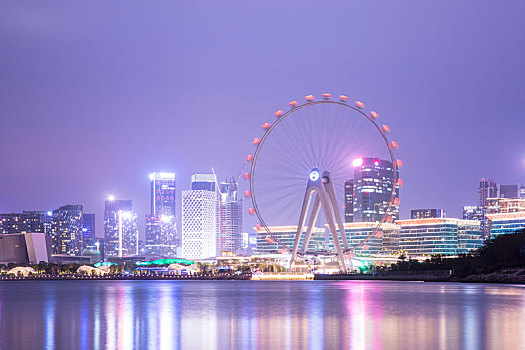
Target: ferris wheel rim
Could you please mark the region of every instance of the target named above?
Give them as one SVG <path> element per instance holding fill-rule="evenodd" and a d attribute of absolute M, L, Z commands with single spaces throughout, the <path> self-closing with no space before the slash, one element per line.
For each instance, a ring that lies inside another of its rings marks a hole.
<path fill-rule="evenodd" d="M 361 247 L 373 237 L 387 220 L 389 211 L 394 207 L 394 202 L 399 184 L 398 168 L 397 159 L 394 154 L 394 148 L 386 135 L 386 131 L 381 128 L 375 121 L 374 118 L 368 115 L 361 110 L 362 107 L 355 107 L 345 102 L 330 100 L 326 96 L 324 100 L 312 100 L 307 98 L 308 102 L 298 105 L 296 102 L 287 112 L 277 111 L 283 113 L 277 116 L 277 120 L 270 124 L 269 128 L 267 128 L 264 134 L 258 141 L 251 162 L 250 169 L 249 184 L 250 198 L 256 215 L 262 228 L 271 236 L 274 241 L 287 251 L 292 250 L 288 246 L 280 241 L 271 231 L 263 218 L 257 203 L 254 184 L 256 172 L 255 171 L 258 157 L 267 139 L 275 128 L 283 121 L 298 111 L 304 108 L 322 104 L 330 104 L 337 105 L 349 108 L 357 112 L 367 119 L 377 129 L 386 145 L 391 159 L 393 170 L 393 177 L 392 190 L 388 206 L 382 218 L 371 233 L 357 244 L 342 252 L 345 254 L 351 254 L 357 249 Z M 362 102 L 356 101 L 363 105 Z M 341 235 L 346 233 L 340 232 Z M 314 97 L 310 95 L 306 97 Z"/>

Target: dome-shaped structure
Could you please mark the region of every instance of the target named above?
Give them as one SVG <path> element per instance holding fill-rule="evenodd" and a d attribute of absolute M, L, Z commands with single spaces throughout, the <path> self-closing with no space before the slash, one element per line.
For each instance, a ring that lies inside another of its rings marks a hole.
<path fill-rule="evenodd" d="M 15 267 L 8 272 L 8 274 L 12 274 L 17 275 L 21 274 L 25 277 L 26 277 L 30 274 L 36 274 L 37 272 L 31 267 Z"/>
<path fill-rule="evenodd" d="M 84 273 L 90 275 L 94 275 L 92 274 L 99 276 L 108 273 L 109 268 L 108 266 L 100 267 L 96 268 L 88 265 L 83 265 L 77 269 L 77 273 Z"/>

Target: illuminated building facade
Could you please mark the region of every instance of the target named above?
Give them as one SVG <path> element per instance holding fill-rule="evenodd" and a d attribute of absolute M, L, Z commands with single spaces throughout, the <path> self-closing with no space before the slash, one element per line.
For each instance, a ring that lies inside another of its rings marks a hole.
<path fill-rule="evenodd" d="M 175 173 L 165 172 L 154 172 L 149 175 L 151 189 L 150 194 L 151 212 L 146 217 L 145 244 L 145 250 L 147 254 L 173 257 L 177 255 L 177 247 L 181 244 L 177 234 L 176 215 L 176 190 Z"/>
<path fill-rule="evenodd" d="M 505 197 L 501 198 L 487 198 L 487 214 L 505 213 L 509 213 L 525 211 L 525 198 L 508 198 Z"/>
<path fill-rule="evenodd" d="M 88 214 L 84 213 L 83 216 L 82 232 L 83 246 L 83 250 L 82 255 L 87 256 L 92 256 L 98 258 L 94 260 L 103 260 L 103 240 L 97 238 L 95 234 L 95 214 Z"/>
<path fill-rule="evenodd" d="M 460 253 L 466 253 L 482 246 L 482 235 L 480 227 L 480 221 L 470 220 L 463 220 L 452 218 L 431 218 L 429 219 L 400 220 L 396 221 L 400 228 L 399 244 L 400 250 L 411 256 L 456 255 Z"/>
<path fill-rule="evenodd" d="M 349 223 L 353 222 L 354 214 L 354 185 L 353 187 L 354 182 L 353 179 L 352 180 L 348 180 L 344 182 L 344 217 L 345 223 Z"/>
<path fill-rule="evenodd" d="M 83 223 L 83 209 L 82 205 L 65 205 L 53 211 L 52 232 L 51 231 L 52 243 L 52 248 L 53 254 L 78 256 L 82 255 L 83 245 L 82 227 Z"/>
<path fill-rule="evenodd" d="M 256 254 L 277 254 L 286 252 L 280 244 L 262 228 L 254 228 L 257 235 Z M 276 238 L 285 245 L 289 247 L 293 247 L 295 242 L 296 235 L 298 228 L 297 226 L 278 226 L 269 228 L 275 238 Z M 308 246 L 307 251 L 326 251 L 325 236 L 324 238 L 325 228 L 318 228 L 314 227 L 312 231 L 312 235 Z M 307 227 L 305 226 L 299 242 L 299 251 L 302 249 Z"/>
<path fill-rule="evenodd" d="M 508 234 L 516 233 L 517 230 L 525 229 L 525 210 L 520 212 L 503 213 L 495 214 L 487 214 L 488 224 L 489 222 L 490 236 L 491 239 L 495 238 L 501 235 Z"/>
<path fill-rule="evenodd" d="M 189 259 L 203 259 L 216 256 L 217 211 L 217 196 L 215 191 L 203 190 L 188 190 L 182 192 L 182 253 L 184 258 Z"/>
<path fill-rule="evenodd" d="M 225 182 L 220 182 L 219 200 L 220 200 L 219 223 L 219 232 L 217 236 L 217 250 L 220 256 L 222 252 L 232 252 L 237 253 L 241 252 L 243 219 L 242 214 L 242 200 L 238 196 L 238 185 L 233 178 Z"/>
<path fill-rule="evenodd" d="M 411 219 L 415 219 L 434 218 L 444 218 L 446 217 L 446 213 L 444 209 L 414 209 L 416 210 L 411 210 Z"/>
<path fill-rule="evenodd" d="M 383 223 L 380 230 L 361 247 L 357 248 L 354 252 L 359 255 L 395 254 L 399 249 L 399 226 L 391 223 Z M 372 234 L 377 226 L 377 223 L 373 222 L 353 222 L 353 223 L 344 223 L 346 237 L 348 241 L 350 248 L 354 247 L 371 234 Z M 332 240 L 329 240 L 329 250 L 334 251 L 334 245 Z M 338 237 L 341 242 L 342 240 L 341 236 L 338 229 Z"/>
<path fill-rule="evenodd" d="M 374 157 L 364 157 L 353 160 L 354 169 L 353 188 L 353 222 L 371 222 L 380 221 L 384 216 L 388 209 L 391 197 L 393 186 L 396 186 L 395 198 L 399 199 L 399 189 L 397 184 L 394 184 L 394 175 L 392 162 Z M 394 222 L 399 216 L 399 211 L 398 204 L 395 204 L 388 214 L 391 215 Z"/>
<path fill-rule="evenodd" d="M 139 240 L 138 233 L 137 217 L 137 213 L 130 211 L 119 211 L 117 215 L 118 219 L 119 231 L 119 248 L 118 255 L 119 257 L 126 256 L 138 255 Z"/>
<path fill-rule="evenodd" d="M 51 235 L 52 223 L 52 219 L 53 217 L 52 212 L 36 211 L 24 211 L 21 213 L 12 213 L 0 214 L 0 234 L 23 233 L 36 232 Z"/>
<path fill-rule="evenodd" d="M 479 206 L 464 206 L 463 209 L 463 219 L 466 220 L 477 220 L 482 221 L 484 217 L 483 208 Z"/>
<path fill-rule="evenodd" d="M 123 253 L 122 248 L 122 228 L 124 213 L 132 213 L 132 200 L 118 200 L 111 197 L 105 201 L 104 220 L 104 253 L 106 258 L 109 257 L 119 256 L 120 253 Z M 134 215 L 125 215 L 131 219 Z"/>

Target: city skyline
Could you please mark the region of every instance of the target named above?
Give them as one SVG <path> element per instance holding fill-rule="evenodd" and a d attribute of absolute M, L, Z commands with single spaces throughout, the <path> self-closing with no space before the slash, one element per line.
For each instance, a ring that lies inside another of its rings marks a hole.
<path fill-rule="evenodd" d="M 524 183 L 525 147 L 515 131 L 525 129 L 525 121 L 522 117 L 525 73 L 520 67 L 525 58 L 525 49 L 519 44 L 525 26 L 517 15 L 522 12 L 522 4 L 480 6 L 476 14 L 465 4 L 383 4 L 384 11 L 377 12 L 377 5 L 364 3 L 354 21 L 343 20 L 355 7 L 343 2 L 330 6 L 285 4 L 279 9 L 261 5 L 232 7 L 218 18 L 215 14 L 222 5 L 213 4 L 203 7 L 169 5 L 163 12 L 130 4 L 124 9 L 109 4 L 95 12 L 80 4 L 63 7 L 15 4 L 0 11 L 1 38 L 5 48 L 1 63 L 5 68 L 0 86 L 3 111 L 0 146 L 3 164 L 14 164 L 11 170 L 0 174 L 0 198 L 0 212 L 19 212 L 23 210 L 50 210 L 66 204 L 82 204 L 85 210 L 102 218 L 103 202 L 109 194 L 134 200 L 137 213 L 146 213 L 149 206 L 146 178 L 151 171 L 174 171 L 180 180 L 179 189 L 186 189 L 192 172 L 209 172 L 212 165 L 221 179 L 236 175 L 243 162 L 253 137 L 259 136 L 261 123 L 272 120 L 274 111 L 308 94 L 343 93 L 372 105 L 387 119 L 400 145 L 399 157 L 404 160 L 401 217 L 408 218 L 410 209 L 424 207 L 446 208 L 450 217 L 460 217 L 463 205 L 477 202 L 472 189 L 482 176 L 503 183 Z M 128 19 L 151 24 L 130 29 L 125 24 Z M 100 30 L 87 32 L 82 29 L 99 22 Z M 144 216 L 139 216 L 139 228 L 144 229 Z M 79 42 L 80 48 L 71 47 L 70 42 Z M 123 10 L 122 17 L 113 16 Z M 278 20 L 279 26 L 269 25 Z"/>

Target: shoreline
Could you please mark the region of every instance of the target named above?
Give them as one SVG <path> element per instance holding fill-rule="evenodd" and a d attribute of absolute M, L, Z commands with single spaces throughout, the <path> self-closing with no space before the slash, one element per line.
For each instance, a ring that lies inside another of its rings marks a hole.
<path fill-rule="evenodd" d="M 472 275 L 464 277 L 437 275 L 422 274 L 404 275 L 384 275 L 378 276 L 362 274 L 317 274 L 310 278 L 283 278 L 284 276 L 275 274 L 275 277 L 280 276 L 282 278 L 273 278 L 269 273 L 267 278 L 253 278 L 251 274 L 203 276 L 201 275 L 183 275 L 127 276 L 78 276 L 74 275 L 54 276 L 42 276 L 14 277 L 0 278 L 0 282 L 33 281 L 143 281 L 157 281 L 161 280 L 172 281 L 221 281 L 228 280 L 233 281 L 237 280 L 246 281 L 295 281 L 299 280 L 306 281 L 342 281 L 347 280 L 370 281 L 425 282 L 435 282 L 468 283 L 513 284 L 525 284 L 525 275 L 517 275 L 499 273 Z"/>

